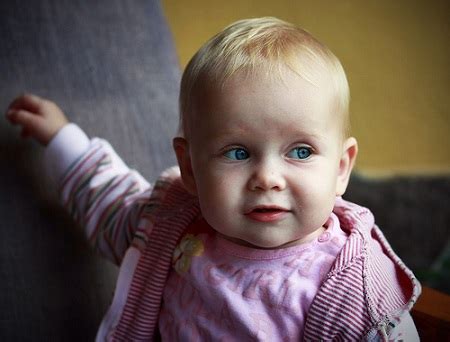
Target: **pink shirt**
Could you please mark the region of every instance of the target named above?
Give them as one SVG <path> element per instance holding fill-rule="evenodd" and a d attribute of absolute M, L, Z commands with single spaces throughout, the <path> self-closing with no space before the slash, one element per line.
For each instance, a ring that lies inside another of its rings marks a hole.
<path fill-rule="evenodd" d="M 321 284 L 339 252 L 345 243 L 347 236 L 341 229 L 337 218 L 333 213 L 326 225 L 326 231 L 313 241 L 297 246 L 282 249 L 270 250 L 255 249 L 238 245 L 219 236 L 212 231 L 195 235 L 189 233 L 183 237 L 175 251 L 172 269 L 164 291 L 162 308 L 159 323 L 162 338 L 169 341 L 182 340 L 188 341 L 205 340 L 223 341 L 234 340 L 300 340 L 303 335 L 303 328 L 309 308 Z"/>
<path fill-rule="evenodd" d="M 249 336 L 253 341 L 257 336 L 282 340 L 284 335 L 296 339 L 303 335 L 309 340 L 393 340 L 418 341 L 419 337 L 409 312 L 420 294 L 420 285 L 412 273 L 395 254 L 376 225 L 369 210 L 338 198 L 333 211 L 339 218 L 342 229 L 349 234 L 348 238 L 341 232 L 335 233 L 337 221 L 333 213 L 325 235 L 312 243 L 277 251 L 262 251 L 237 246 L 214 236 L 209 226 L 194 221 L 200 211 L 195 199 L 187 194 L 181 183 L 179 169 L 173 168 L 163 173 L 153 188 L 136 172 L 129 169 L 108 143 L 100 139 L 90 140 L 76 125 L 70 124 L 64 127 L 51 142 L 46 151 L 48 169 L 59 183 L 64 204 L 73 217 L 83 226 L 90 241 L 99 252 L 121 266 L 113 301 L 100 326 L 96 340 L 150 340 L 160 322 L 163 337 L 184 340 L 200 336 L 206 340 L 230 339 L 229 330 L 235 341 Z M 324 271 L 332 264 L 330 271 L 323 280 Z M 195 235 L 179 240 L 186 232 Z M 337 244 L 335 252 L 332 246 L 333 240 Z M 175 263 L 171 269 L 172 255 Z M 189 310 L 184 315 L 181 308 Z M 164 296 L 164 306 L 160 305 Z"/>

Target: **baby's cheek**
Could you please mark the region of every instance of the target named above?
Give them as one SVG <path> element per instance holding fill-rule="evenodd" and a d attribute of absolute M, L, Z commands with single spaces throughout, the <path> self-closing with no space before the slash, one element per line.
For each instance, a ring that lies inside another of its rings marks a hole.
<path fill-rule="evenodd" d="M 240 190 L 242 186 L 239 182 L 242 177 L 230 170 L 229 171 L 223 170 L 217 170 L 215 171 L 211 171 L 206 174 L 204 178 L 204 188 L 206 194 L 207 192 L 209 197 L 218 197 L 218 200 L 220 200 L 224 197 L 229 196 L 235 192 Z"/>
<path fill-rule="evenodd" d="M 231 211 L 236 209 L 237 203 L 238 192 L 236 187 L 225 179 L 215 179 L 204 183 L 199 194 L 199 199 L 201 206 L 203 216 L 211 221 L 222 221 Z"/>

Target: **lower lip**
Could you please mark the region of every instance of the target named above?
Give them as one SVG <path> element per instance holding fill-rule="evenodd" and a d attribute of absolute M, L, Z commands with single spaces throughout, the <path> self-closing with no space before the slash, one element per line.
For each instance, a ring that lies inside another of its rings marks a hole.
<path fill-rule="evenodd" d="M 287 211 L 281 211 L 263 212 L 259 212 L 253 211 L 245 215 L 253 220 L 261 222 L 272 222 L 280 220 L 284 218 L 288 213 Z"/>

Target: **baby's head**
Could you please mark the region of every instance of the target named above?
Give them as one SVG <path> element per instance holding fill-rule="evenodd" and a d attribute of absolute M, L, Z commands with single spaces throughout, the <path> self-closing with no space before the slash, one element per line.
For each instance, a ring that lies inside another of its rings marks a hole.
<path fill-rule="evenodd" d="M 190 61 L 183 75 L 180 96 L 180 136 L 173 140 L 185 187 L 198 196 L 203 216 L 212 227 L 226 238 L 240 243 L 263 248 L 277 248 L 307 241 L 320 233 L 330 215 L 336 197 L 344 194 L 357 152 L 356 140 L 349 137 L 349 93 L 347 80 L 341 64 L 331 51 L 303 30 L 273 17 L 238 21 L 231 25 L 207 42 Z"/>
<path fill-rule="evenodd" d="M 332 52 L 305 30 L 276 18 L 266 17 L 238 21 L 230 25 L 206 42 L 190 61 L 184 72 L 181 84 L 180 99 L 180 123 L 181 132 L 184 136 L 188 136 L 192 127 L 196 127 L 196 122 L 202 119 L 196 115 L 197 107 L 202 106 L 205 94 L 213 88 L 223 87 L 232 76 L 242 73 L 248 76 L 257 75 L 270 77 L 274 79 L 282 80 L 284 73 L 287 69 L 314 85 L 320 86 L 320 76 L 327 77 L 326 81 L 332 89 L 331 102 L 335 115 L 334 120 L 341 120 L 344 136 L 349 135 L 349 88 L 344 70 L 340 62 Z"/>

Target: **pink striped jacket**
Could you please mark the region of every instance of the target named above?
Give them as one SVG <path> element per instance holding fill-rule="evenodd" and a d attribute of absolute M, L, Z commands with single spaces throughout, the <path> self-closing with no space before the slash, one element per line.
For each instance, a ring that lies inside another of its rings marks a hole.
<path fill-rule="evenodd" d="M 113 302 L 100 327 L 97 340 L 129 340 L 138 341 L 155 339 L 158 335 L 158 319 L 165 283 L 171 268 L 172 253 L 186 228 L 198 217 L 200 211 L 197 199 L 184 190 L 177 167 L 166 171 L 152 189 L 140 175 L 128 169 L 107 143 L 96 139 L 90 145 L 89 149 L 71 165 L 63 178 L 61 190 L 65 205 L 76 219 L 86 227 L 89 238 L 97 248 L 121 266 Z M 388 340 L 391 332 L 406 319 L 411 320 L 409 312 L 420 293 L 420 285 L 412 273 L 395 254 L 381 232 L 375 224 L 373 216 L 368 209 L 337 198 L 334 210 L 340 221 L 342 229 L 349 233 L 348 241 L 340 253 L 318 292 L 310 308 L 304 330 L 304 339 L 308 341 L 349 340 Z M 97 177 L 103 178 L 103 182 L 98 182 Z"/>

